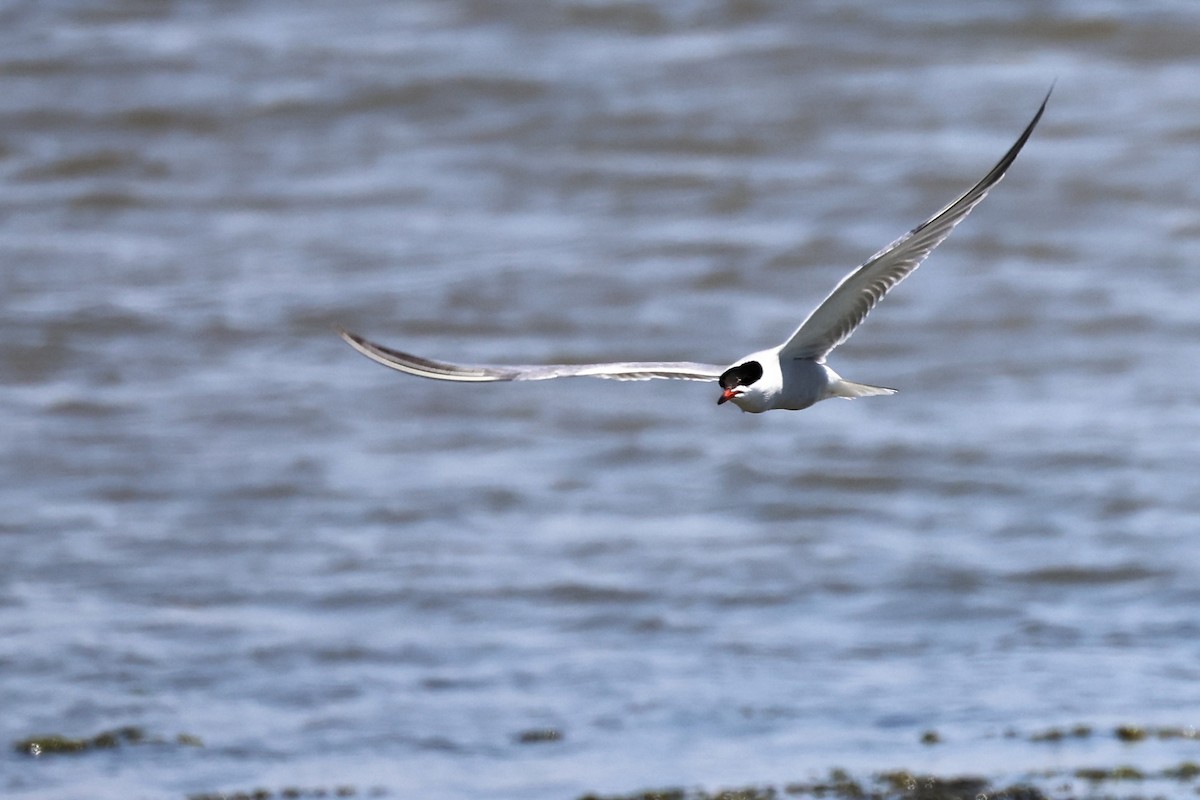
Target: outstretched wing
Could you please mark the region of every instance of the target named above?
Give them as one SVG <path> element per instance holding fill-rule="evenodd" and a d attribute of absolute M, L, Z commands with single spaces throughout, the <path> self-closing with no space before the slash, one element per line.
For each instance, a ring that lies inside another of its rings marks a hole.
<path fill-rule="evenodd" d="M 1049 91 L 1037 112 L 1016 142 L 986 176 L 967 192 L 933 216 L 877 253 L 843 279 L 832 292 L 805 320 L 780 349 L 780 357 L 821 361 L 835 348 L 848 338 L 876 304 L 895 286 L 917 268 L 936 246 L 940 244 L 1004 176 L 1040 120 L 1050 95 Z"/>
<path fill-rule="evenodd" d="M 428 359 L 379 345 L 355 334 L 339 329 L 339 334 L 353 348 L 367 357 L 387 367 L 421 377 L 447 381 L 470 382 L 526 381 L 579 376 L 621 380 L 674 379 L 704 381 L 716 381 L 725 368 L 717 365 L 688 362 L 628 362 L 569 365 L 468 365 Z"/>

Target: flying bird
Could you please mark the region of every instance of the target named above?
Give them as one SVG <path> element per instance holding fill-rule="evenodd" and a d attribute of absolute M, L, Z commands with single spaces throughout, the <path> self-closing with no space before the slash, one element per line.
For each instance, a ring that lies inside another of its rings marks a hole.
<path fill-rule="evenodd" d="M 747 355 L 728 366 L 693 362 L 630 362 L 540 365 L 472 365 L 425 358 L 377 344 L 341 328 L 339 335 L 361 354 L 389 368 L 426 378 L 459 382 L 533 381 L 565 377 L 590 377 L 630 381 L 660 378 L 718 382 L 721 392 L 716 404 L 731 402 L 746 412 L 759 413 L 774 409 L 801 410 L 828 398 L 850 398 L 894 394 L 895 389 L 848 381 L 828 366 L 825 359 L 836 347 L 847 340 L 874 307 L 891 289 L 913 272 L 991 190 L 1002 179 L 1039 122 L 1050 96 L 1049 91 L 1028 126 L 996 165 L 971 189 L 851 271 L 782 344 Z"/>

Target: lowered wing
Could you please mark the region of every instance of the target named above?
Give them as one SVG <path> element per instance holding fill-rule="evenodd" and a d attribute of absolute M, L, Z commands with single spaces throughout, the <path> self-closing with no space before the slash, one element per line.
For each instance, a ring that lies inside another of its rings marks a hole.
<path fill-rule="evenodd" d="M 347 331 L 339 329 L 339 334 L 352 347 L 365 356 L 387 367 L 421 377 L 446 381 L 469 382 L 528 381 L 577 376 L 621 380 L 675 379 L 703 381 L 716 381 L 726 368 L 716 365 L 687 362 L 626 362 L 568 365 L 470 365 L 427 359 L 380 345 Z"/>

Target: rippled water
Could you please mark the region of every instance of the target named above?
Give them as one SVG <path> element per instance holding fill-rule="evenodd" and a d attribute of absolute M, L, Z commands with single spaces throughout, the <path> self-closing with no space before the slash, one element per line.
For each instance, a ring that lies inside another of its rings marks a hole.
<path fill-rule="evenodd" d="M 1185 2 L 948 3 L 593 2 L 87 3 L 70 1 L 0 6 L 0 444 L 0 791 L 11 797 L 167 797 L 259 787 L 349 787 L 394 796 L 565 798 L 667 785 L 716 786 L 899 767 L 1015 777 L 1115 758 L 1154 767 L 1198 756 L 1195 742 L 1021 744 L 1050 725 L 1194 724 L 1200 704 L 1200 377 L 1197 373 L 1200 218 L 1200 8 Z M 335 323 L 434 356 L 467 360 L 731 359 L 781 340 L 845 271 L 978 180 L 1014 139 L 1055 80 L 1048 114 L 1004 183 L 832 360 L 845 377 L 900 388 L 900 395 L 756 417 L 717 406 L 711 384 L 570 382 L 461 387 L 398 376 L 358 357 L 332 334 Z M 163 744 L 33 760 L 8 745 L 36 732 L 86 736 L 129 724 L 160 737 L 199 736 L 204 748 Z"/>

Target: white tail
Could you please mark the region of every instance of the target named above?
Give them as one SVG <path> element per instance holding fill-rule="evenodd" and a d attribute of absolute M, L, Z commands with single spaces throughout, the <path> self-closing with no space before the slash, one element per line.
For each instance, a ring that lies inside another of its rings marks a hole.
<path fill-rule="evenodd" d="M 868 396 L 885 395 L 895 394 L 897 390 L 890 388 L 852 382 L 840 379 L 830 384 L 828 388 L 829 396 L 850 399 Z"/>

